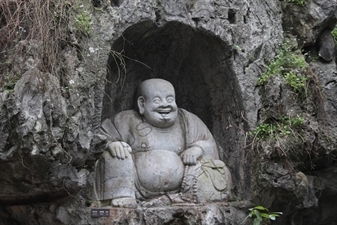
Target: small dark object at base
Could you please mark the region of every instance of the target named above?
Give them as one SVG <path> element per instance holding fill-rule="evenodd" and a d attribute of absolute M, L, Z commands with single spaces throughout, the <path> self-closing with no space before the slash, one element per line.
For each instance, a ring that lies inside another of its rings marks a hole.
<path fill-rule="evenodd" d="M 105 217 L 109 217 L 110 215 L 110 209 L 101 209 L 97 208 L 95 209 L 91 209 L 91 216 L 92 218 Z"/>

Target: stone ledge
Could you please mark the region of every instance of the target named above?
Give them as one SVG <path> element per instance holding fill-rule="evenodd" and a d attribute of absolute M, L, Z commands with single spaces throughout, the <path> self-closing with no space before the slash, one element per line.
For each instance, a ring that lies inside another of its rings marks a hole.
<path fill-rule="evenodd" d="M 88 214 L 90 215 L 92 209 L 110 209 L 110 216 L 106 217 L 90 218 L 90 223 L 88 224 L 97 225 L 126 224 L 135 225 L 178 224 L 203 224 L 207 225 L 214 224 L 222 225 L 237 224 L 241 224 L 244 218 L 247 214 L 248 202 L 217 202 L 215 203 L 189 204 L 175 204 L 167 206 L 144 208 L 139 207 L 135 209 L 110 207 L 94 208 L 88 208 Z"/>

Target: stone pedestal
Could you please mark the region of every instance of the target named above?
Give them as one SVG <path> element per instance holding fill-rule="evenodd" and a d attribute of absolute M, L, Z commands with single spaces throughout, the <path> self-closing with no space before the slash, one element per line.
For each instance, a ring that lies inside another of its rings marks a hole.
<path fill-rule="evenodd" d="M 220 225 L 241 224 L 248 212 L 248 205 L 244 202 L 234 202 L 230 203 L 220 202 L 215 203 L 195 204 L 177 204 L 160 207 L 143 208 L 139 207 L 137 209 L 119 208 L 111 207 L 99 208 L 102 209 L 110 209 L 110 217 L 105 217 L 91 218 L 89 224 L 98 225 L 124 224 L 133 225 L 153 225 L 172 224 L 176 225 L 183 224 L 188 224 L 192 225 L 197 224 L 207 225 L 216 224 Z M 88 209 L 88 215 L 90 213 L 92 208 Z"/>

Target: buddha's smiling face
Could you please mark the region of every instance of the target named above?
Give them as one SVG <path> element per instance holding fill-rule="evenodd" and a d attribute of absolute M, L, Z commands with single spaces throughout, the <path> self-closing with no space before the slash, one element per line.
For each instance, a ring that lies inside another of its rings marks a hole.
<path fill-rule="evenodd" d="M 143 82 L 142 91 L 141 95 L 138 99 L 138 105 L 140 113 L 150 125 L 160 128 L 167 128 L 172 126 L 176 122 L 178 114 L 178 108 L 175 101 L 175 92 L 172 84 L 164 80 L 158 79 L 152 79 Z"/>

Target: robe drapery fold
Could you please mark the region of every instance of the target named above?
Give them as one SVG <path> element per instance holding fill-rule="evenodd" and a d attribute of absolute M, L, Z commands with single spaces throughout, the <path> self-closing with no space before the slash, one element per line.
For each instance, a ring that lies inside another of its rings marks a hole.
<path fill-rule="evenodd" d="M 173 176 L 172 180 L 179 179 L 178 185 L 174 184 L 167 189 L 158 182 L 158 187 L 151 188 L 152 190 L 146 189 L 141 183 L 138 174 L 149 168 L 140 168 L 142 165 L 136 165 L 137 160 L 135 157 L 146 151 L 147 157 L 151 158 L 151 151 L 159 150 L 173 152 L 178 156 L 185 150 L 192 147 L 198 147 L 202 149 L 204 155 L 198 160 L 218 160 L 219 158 L 217 145 L 211 133 L 204 123 L 195 115 L 183 109 L 179 109 L 177 121 L 172 127 L 163 129 L 156 128 L 147 123 L 136 111 L 132 110 L 123 111 L 119 113 L 114 117 L 104 120 L 101 127 L 101 133 L 107 137 L 107 147 L 111 142 L 120 141 L 128 143 L 132 149 L 131 157 L 122 160 L 110 157 L 109 152 L 104 152 L 96 165 L 96 178 L 95 191 L 97 200 L 102 200 L 113 199 L 123 197 L 135 197 L 144 199 L 170 192 L 177 192 L 181 186 L 184 170 L 183 166 L 178 166 L 179 163 L 171 163 L 174 165 L 165 165 L 165 159 L 161 162 L 165 168 L 162 172 Z M 217 183 L 216 187 L 221 189 L 221 185 Z M 153 163 L 157 163 L 154 158 Z M 182 159 L 178 158 L 179 162 Z"/>
<path fill-rule="evenodd" d="M 146 123 L 140 115 L 135 110 L 129 110 L 118 113 L 115 117 L 104 120 L 101 127 L 101 131 L 107 138 L 108 144 L 115 141 L 122 141 L 128 143 L 131 147 L 133 151 L 157 150 L 153 148 L 169 150 L 171 149 L 160 148 L 155 144 L 149 143 L 149 140 L 155 136 L 161 133 L 167 133 L 177 132 L 174 136 L 179 139 L 182 139 L 175 147 L 179 148 L 173 150 L 179 154 L 186 149 L 192 147 L 200 147 L 203 151 L 203 158 L 208 159 L 219 159 L 217 146 L 211 133 L 204 123 L 195 115 L 183 109 L 179 109 L 177 121 L 173 128 L 161 129 L 156 128 Z M 158 141 L 162 143 L 162 140 Z M 182 145 L 184 146 L 177 146 Z"/>

